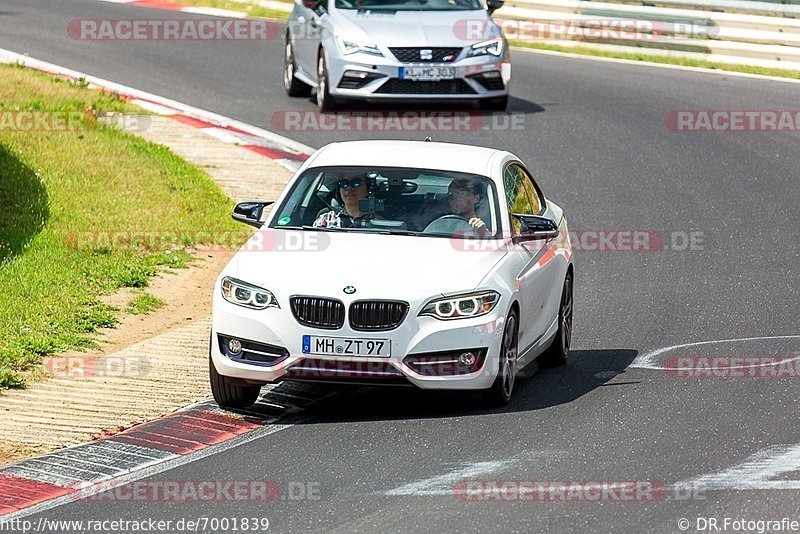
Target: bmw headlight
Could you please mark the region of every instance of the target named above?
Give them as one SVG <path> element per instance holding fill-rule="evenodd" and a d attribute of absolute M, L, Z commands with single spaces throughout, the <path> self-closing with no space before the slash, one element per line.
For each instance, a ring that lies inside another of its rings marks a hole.
<path fill-rule="evenodd" d="M 503 38 L 499 37 L 496 38 L 480 42 L 473 44 L 469 52 L 469 56 L 476 56 L 489 55 L 499 57 L 503 55 L 505 46 Z"/>
<path fill-rule="evenodd" d="M 344 55 L 352 54 L 358 52 L 379 56 L 383 56 L 376 44 L 370 43 L 360 43 L 354 40 L 338 37 L 336 39 L 340 49 Z"/>
<path fill-rule="evenodd" d="M 500 294 L 495 291 L 480 291 L 471 293 L 431 300 L 425 305 L 419 314 L 420 316 L 427 315 L 444 320 L 456 319 L 481 316 L 490 313 L 500 299 Z"/>
<path fill-rule="evenodd" d="M 222 281 L 221 286 L 222 295 L 228 302 L 249 308 L 256 309 L 265 309 L 269 307 L 273 307 L 280 308 L 276 298 L 270 291 L 226 276 Z"/>

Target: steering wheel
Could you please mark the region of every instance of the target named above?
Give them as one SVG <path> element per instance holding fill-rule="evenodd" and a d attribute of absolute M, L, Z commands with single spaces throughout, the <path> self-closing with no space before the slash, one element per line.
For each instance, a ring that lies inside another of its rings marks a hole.
<path fill-rule="evenodd" d="M 472 231 L 473 229 L 468 219 L 460 215 L 454 214 L 446 214 L 436 219 L 426 226 L 423 233 L 447 233 L 454 234 L 460 232 Z"/>

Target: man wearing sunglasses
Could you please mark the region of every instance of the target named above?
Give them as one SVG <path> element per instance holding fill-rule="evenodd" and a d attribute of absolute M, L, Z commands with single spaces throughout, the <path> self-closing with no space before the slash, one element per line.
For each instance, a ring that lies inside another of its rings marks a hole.
<path fill-rule="evenodd" d="M 347 173 L 340 178 L 336 184 L 337 190 L 337 198 L 341 200 L 343 207 L 340 211 L 331 210 L 321 214 L 313 224 L 314 227 L 337 228 L 366 227 L 368 223 L 375 215 L 371 213 L 363 213 L 360 209 L 360 200 L 369 196 L 369 189 L 366 177 L 358 173 Z"/>

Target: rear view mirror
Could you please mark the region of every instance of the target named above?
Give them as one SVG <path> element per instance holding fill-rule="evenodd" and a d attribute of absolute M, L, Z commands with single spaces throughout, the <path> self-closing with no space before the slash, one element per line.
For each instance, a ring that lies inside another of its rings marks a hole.
<path fill-rule="evenodd" d="M 263 227 L 263 223 L 261 220 L 264 208 L 274 203 L 271 201 L 247 201 L 238 203 L 235 207 L 232 216 L 234 220 L 259 228 Z"/>

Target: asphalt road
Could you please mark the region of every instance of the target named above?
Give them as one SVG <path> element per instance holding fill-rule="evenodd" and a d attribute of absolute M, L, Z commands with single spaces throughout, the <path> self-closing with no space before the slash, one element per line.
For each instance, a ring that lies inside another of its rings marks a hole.
<path fill-rule="evenodd" d="M 800 209 L 800 136 L 796 133 L 678 133 L 667 130 L 663 116 L 674 109 L 798 109 L 799 84 L 543 55 L 514 50 L 511 113 L 523 114 L 523 129 L 470 132 L 436 132 L 435 140 L 479 144 L 512 150 L 530 164 L 545 192 L 567 211 L 573 231 L 646 230 L 661 232 L 666 242 L 694 231 L 702 240 L 701 250 L 660 250 L 644 252 L 578 252 L 577 257 L 575 336 L 570 365 L 519 382 L 512 407 L 488 412 L 470 398 L 405 390 L 363 389 L 304 415 L 282 431 L 153 477 L 160 480 L 274 479 L 284 486 L 308 484 L 318 489 L 319 499 L 285 500 L 264 505 L 245 502 L 201 504 L 79 502 L 48 510 L 46 517 L 68 519 L 220 517 L 267 516 L 277 532 L 334 531 L 604 531 L 679 532 L 678 520 L 687 517 L 694 533 L 697 518 L 800 519 L 800 461 L 770 460 L 777 448 L 799 445 L 796 379 L 681 379 L 632 363 L 637 356 L 672 345 L 739 338 L 800 335 Z M 90 42 L 69 39 L 68 22 L 79 18 L 180 18 L 191 16 L 87 0 L 3 0 L 0 10 L 0 46 L 270 129 L 273 115 L 286 110 L 313 110 L 311 100 L 285 98 L 281 84 L 282 42 Z M 459 479 L 655 481 L 668 485 L 729 470 L 766 449 L 759 469 L 717 478 L 718 486 L 681 499 L 672 491 L 659 502 L 461 502 L 450 489 Z M 658 365 L 669 355 L 788 356 L 800 354 L 800 338 L 699 345 L 675 350 L 651 360 Z M 315 147 L 334 140 L 374 137 L 421 138 L 424 133 L 292 132 L 285 135 Z M 774 480 L 795 481 L 778 490 L 765 479 L 769 466 Z"/>

